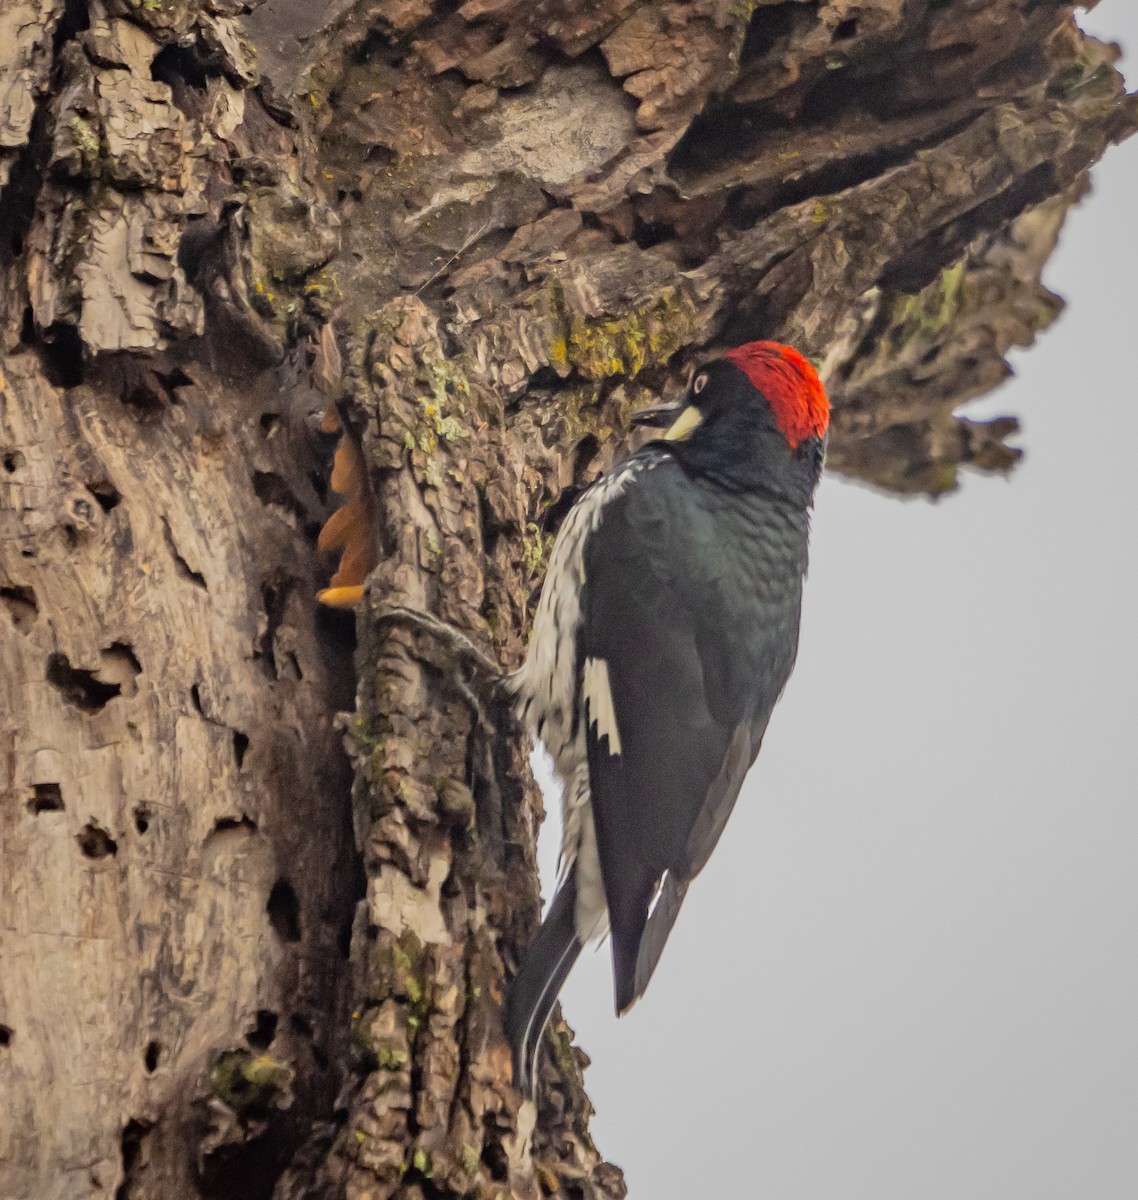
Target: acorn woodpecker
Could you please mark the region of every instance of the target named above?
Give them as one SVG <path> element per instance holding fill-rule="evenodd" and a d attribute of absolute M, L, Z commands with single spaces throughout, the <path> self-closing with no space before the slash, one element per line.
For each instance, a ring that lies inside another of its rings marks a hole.
<path fill-rule="evenodd" d="M 829 403 L 815 368 L 791 347 L 762 341 L 745 344 L 697 370 L 683 405 L 639 414 L 644 423 L 658 424 L 665 412 L 679 416 L 660 440 L 651 441 L 596 482 L 571 508 L 553 550 L 524 665 L 509 681 L 522 717 L 549 753 L 563 790 L 562 873 L 554 900 L 509 989 L 504 1024 L 513 1049 L 515 1085 L 526 1095 L 535 1092 L 537 1051 L 553 1004 L 584 943 L 611 933 L 616 1013 L 626 1012 L 648 985 L 688 886 L 716 846 L 795 661 L 812 500 L 822 469 Z"/>

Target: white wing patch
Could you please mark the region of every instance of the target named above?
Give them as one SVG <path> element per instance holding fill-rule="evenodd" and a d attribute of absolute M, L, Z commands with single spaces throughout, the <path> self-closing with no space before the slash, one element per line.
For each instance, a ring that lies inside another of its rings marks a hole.
<path fill-rule="evenodd" d="M 588 708 L 589 724 L 596 727 L 598 738 L 607 737 L 609 753 L 613 757 L 621 754 L 621 743 L 610 685 L 607 659 L 591 657 L 585 660 L 583 678 L 583 695 Z"/>

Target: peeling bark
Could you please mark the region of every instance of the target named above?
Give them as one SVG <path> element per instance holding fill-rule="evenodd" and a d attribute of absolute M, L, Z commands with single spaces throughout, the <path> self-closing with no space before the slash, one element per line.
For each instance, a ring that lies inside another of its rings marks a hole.
<path fill-rule="evenodd" d="M 508 975 L 539 917 L 533 837 L 542 809 L 510 716 L 486 707 L 479 679 L 436 638 L 387 619 L 392 604 L 433 612 L 515 667 L 558 520 L 575 492 L 626 450 L 630 408 L 680 387 L 689 367 L 716 347 L 762 336 L 791 341 L 821 364 L 835 406 L 829 466 L 894 492 L 940 494 L 958 485 L 960 468 L 1010 470 L 1015 418 L 975 423 L 954 410 L 1006 377 L 1008 348 L 1028 344 L 1061 308 L 1039 275 L 1092 163 L 1138 122 L 1107 48 L 1082 35 L 1060 0 L 829 0 L 757 4 L 730 0 L 341 0 L 328 6 L 284 0 L 12 0 L 0 15 L 0 834 L 0 1188 L 3 1197 L 264 1197 L 623 1196 L 623 1180 L 590 1142 L 582 1055 L 563 1022 L 551 1032 L 538 1109 L 513 1093 L 499 1007 Z M 332 586 L 352 595 L 370 572 L 353 673 L 353 621 L 313 605 L 333 566 L 321 549 L 342 554 Z"/>

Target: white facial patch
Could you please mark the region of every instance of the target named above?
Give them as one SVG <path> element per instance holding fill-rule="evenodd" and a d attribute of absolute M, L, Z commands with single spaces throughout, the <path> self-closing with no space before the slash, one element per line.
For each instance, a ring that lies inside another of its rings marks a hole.
<path fill-rule="evenodd" d="M 688 405 L 680 414 L 678 418 L 668 430 L 663 435 L 664 440 L 673 441 L 686 441 L 703 421 L 703 415 L 700 409 L 693 405 Z"/>
<path fill-rule="evenodd" d="M 621 754 L 621 742 L 615 712 L 610 684 L 607 660 L 591 657 L 585 660 L 583 678 L 583 695 L 588 708 L 590 725 L 596 728 L 598 738 L 605 737 L 608 741 L 609 754 L 614 756 Z"/>

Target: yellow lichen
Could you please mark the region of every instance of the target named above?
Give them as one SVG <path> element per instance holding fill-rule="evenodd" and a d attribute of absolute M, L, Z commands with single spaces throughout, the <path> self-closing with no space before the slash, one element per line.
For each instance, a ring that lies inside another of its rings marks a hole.
<path fill-rule="evenodd" d="M 962 259 L 944 270 L 934 282 L 920 292 L 913 294 L 906 293 L 895 296 L 892 308 L 891 323 L 897 343 L 904 345 L 916 338 L 932 341 L 966 309 L 968 299 L 967 276 L 967 259 Z"/>
<path fill-rule="evenodd" d="M 91 124 L 75 114 L 67 124 L 71 131 L 74 142 L 88 166 L 93 166 L 99 157 L 101 142 L 98 132 Z"/>
<path fill-rule="evenodd" d="M 544 533 L 534 522 L 528 522 L 523 533 L 523 562 L 530 574 L 536 576 L 543 573 L 549 559 L 556 536 Z"/>
<path fill-rule="evenodd" d="M 652 300 L 633 307 L 621 314 L 608 314 L 602 317 L 588 317 L 572 312 L 567 313 L 568 334 L 565 341 L 567 362 L 588 378 L 596 379 L 621 375 L 633 376 L 647 367 L 662 364 L 684 345 L 694 331 L 694 315 L 691 304 L 673 288 L 668 288 Z M 555 336 L 551 349 L 551 357 L 555 358 L 559 340 Z"/>

